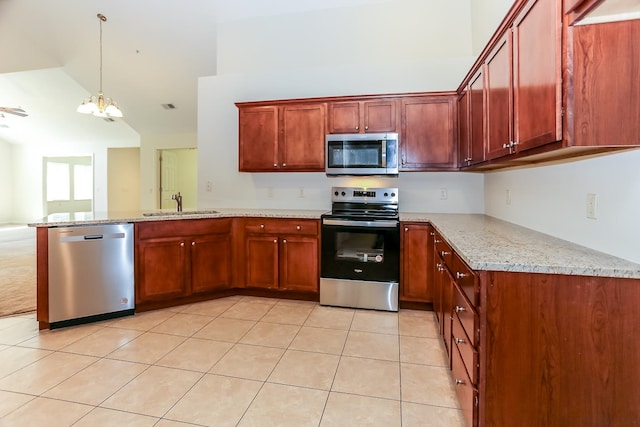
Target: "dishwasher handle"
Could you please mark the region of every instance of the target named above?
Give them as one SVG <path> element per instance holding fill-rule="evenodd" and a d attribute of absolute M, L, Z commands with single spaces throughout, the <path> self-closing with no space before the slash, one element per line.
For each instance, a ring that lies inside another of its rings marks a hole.
<path fill-rule="evenodd" d="M 101 234 L 99 235 L 87 235 L 83 236 L 84 238 L 84 240 L 98 240 L 103 239 L 103 235 Z"/>

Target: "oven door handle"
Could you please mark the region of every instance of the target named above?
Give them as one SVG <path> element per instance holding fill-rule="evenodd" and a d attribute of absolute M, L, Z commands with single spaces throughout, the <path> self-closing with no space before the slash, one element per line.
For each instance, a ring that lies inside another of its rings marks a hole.
<path fill-rule="evenodd" d="M 326 217 L 323 221 L 323 225 L 338 226 L 349 226 L 353 227 L 374 228 L 384 228 L 397 227 L 400 222 L 393 220 L 367 221 L 344 220 L 340 219 L 327 219 Z"/>

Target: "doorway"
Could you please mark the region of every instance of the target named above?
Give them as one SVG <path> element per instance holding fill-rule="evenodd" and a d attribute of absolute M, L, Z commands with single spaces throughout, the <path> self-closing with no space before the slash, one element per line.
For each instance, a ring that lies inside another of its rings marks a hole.
<path fill-rule="evenodd" d="M 176 209 L 176 201 L 172 199 L 172 195 L 180 193 L 183 199 L 183 209 L 193 209 L 197 208 L 197 148 L 187 148 L 185 149 L 166 149 L 158 150 L 159 156 L 159 173 L 160 189 L 159 193 L 160 197 L 160 209 Z"/>
<path fill-rule="evenodd" d="M 94 185 L 93 156 L 78 156 L 76 157 L 43 157 L 43 197 L 43 210 L 45 216 L 57 213 L 68 213 L 73 214 L 77 212 L 93 212 Z"/>

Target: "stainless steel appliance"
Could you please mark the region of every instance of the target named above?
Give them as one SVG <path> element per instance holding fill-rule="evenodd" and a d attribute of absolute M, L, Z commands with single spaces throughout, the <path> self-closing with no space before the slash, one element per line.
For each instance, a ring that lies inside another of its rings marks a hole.
<path fill-rule="evenodd" d="M 370 133 L 368 134 L 330 134 L 326 136 L 326 160 L 325 171 L 327 175 L 398 175 L 398 133 Z"/>
<path fill-rule="evenodd" d="M 332 191 L 332 212 L 322 215 L 321 232 L 321 259 L 320 304 L 325 305 L 394 311 L 398 311 L 399 265 L 400 237 L 397 188 L 368 188 L 334 187 Z"/>
<path fill-rule="evenodd" d="M 49 321 L 51 329 L 110 318 L 123 316 L 134 313 L 134 255 L 133 224 L 108 224 L 97 226 L 85 226 L 52 228 L 48 230 Z"/>

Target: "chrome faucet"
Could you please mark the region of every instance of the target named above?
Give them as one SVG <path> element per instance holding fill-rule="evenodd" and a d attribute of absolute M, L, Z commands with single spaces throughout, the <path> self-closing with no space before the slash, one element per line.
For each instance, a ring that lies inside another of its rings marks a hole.
<path fill-rule="evenodd" d="M 174 194 L 171 196 L 172 200 L 176 200 L 177 204 L 177 210 L 178 212 L 182 212 L 182 197 L 179 191 L 177 194 Z"/>

